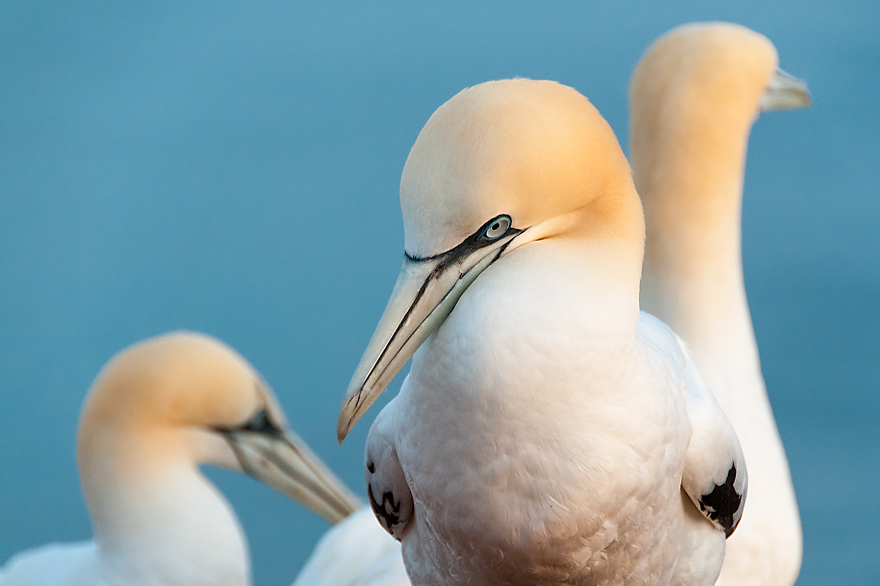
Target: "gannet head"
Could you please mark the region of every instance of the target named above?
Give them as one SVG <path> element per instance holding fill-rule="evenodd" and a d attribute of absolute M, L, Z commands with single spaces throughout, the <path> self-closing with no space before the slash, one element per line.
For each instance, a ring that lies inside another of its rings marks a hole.
<path fill-rule="evenodd" d="M 707 111 L 716 126 L 725 126 L 725 118 L 739 125 L 750 124 L 759 112 L 801 108 L 811 105 L 810 95 L 804 82 L 795 78 L 778 68 L 778 54 L 773 44 L 764 36 L 743 26 L 730 23 L 714 22 L 682 25 L 665 34 L 650 46 L 633 73 L 630 92 L 633 105 L 633 126 L 650 123 L 650 119 L 662 119 L 665 113 L 657 108 L 676 106 L 693 117 L 695 112 Z M 670 92 L 677 93 L 677 100 L 667 97 Z"/>
<path fill-rule="evenodd" d="M 644 227 L 629 168 L 611 128 L 587 99 L 573 89 L 553 82 L 518 79 L 484 83 L 460 92 L 433 114 L 415 142 L 404 168 L 400 193 L 405 233 L 405 257 L 393 294 L 350 384 L 338 421 L 337 431 L 340 441 L 418 348 L 447 317 L 465 290 L 484 270 L 501 257 L 530 242 L 541 239 L 575 237 L 600 233 L 625 240 L 641 255 Z"/>
<path fill-rule="evenodd" d="M 177 464 L 193 466 L 211 464 L 246 473 L 316 512 L 331 523 L 340 521 L 356 509 L 356 501 L 311 453 L 302 440 L 286 428 L 285 418 L 271 390 L 246 360 L 226 345 L 205 335 L 178 332 L 143 341 L 120 352 L 103 369 L 96 379 L 85 403 L 78 436 L 78 458 L 84 491 L 88 499 L 91 494 L 99 495 L 108 475 L 128 475 L 120 467 Z"/>

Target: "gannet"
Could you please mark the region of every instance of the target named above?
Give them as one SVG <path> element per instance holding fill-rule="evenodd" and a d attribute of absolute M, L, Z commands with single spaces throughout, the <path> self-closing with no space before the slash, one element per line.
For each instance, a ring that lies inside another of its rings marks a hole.
<path fill-rule="evenodd" d="M 317 460 L 303 442 L 285 427 L 285 418 L 269 387 L 241 356 L 215 339 L 192 333 L 173 333 L 141 342 L 117 354 L 101 371 L 88 394 L 80 421 L 77 452 L 81 483 L 94 531 L 94 541 L 46 546 L 15 555 L 4 568 L 0 586 L 240 586 L 251 583 L 248 552 L 243 532 L 229 503 L 199 471 L 199 464 L 210 464 L 244 472 L 315 511 L 334 524 L 358 509 L 357 499 Z"/>
<path fill-rule="evenodd" d="M 377 417 L 369 433 L 365 457 L 367 492 L 378 519 L 402 544 L 404 562 L 413 584 L 556 585 L 714 584 L 720 570 L 726 539 L 740 519 L 746 488 L 745 464 L 734 430 L 702 382 L 681 340 L 656 318 L 640 312 L 638 299 L 644 241 L 642 208 L 626 160 L 610 127 L 582 94 L 555 82 L 520 79 L 484 83 L 460 92 L 432 115 L 412 148 L 404 168 L 400 193 L 405 233 L 405 256 L 392 296 L 346 394 L 336 428 L 340 441 L 412 355 L 412 366 L 400 392 Z"/>
<path fill-rule="evenodd" d="M 666 322 L 689 343 L 698 367 L 738 433 L 749 468 L 749 498 L 743 522 L 729 542 L 721 576 L 725 583 L 775 586 L 794 585 L 801 563 L 802 537 L 798 510 L 787 461 L 766 393 L 743 283 L 740 221 L 745 157 L 750 129 L 759 112 L 804 107 L 811 103 L 805 84 L 778 69 L 777 51 L 767 38 L 741 26 L 723 23 L 685 25 L 667 33 L 650 47 L 634 72 L 631 87 L 631 158 L 636 186 L 645 206 L 647 241 L 641 299 L 643 308 Z"/>
<path fill-rule="evenodd" d="M 370 507 L 366 506 L 327 531 L 297 577 L 293 586 L 410 586 L 401 556 L 400 544 L 395 540 L 378 524 Z"/>

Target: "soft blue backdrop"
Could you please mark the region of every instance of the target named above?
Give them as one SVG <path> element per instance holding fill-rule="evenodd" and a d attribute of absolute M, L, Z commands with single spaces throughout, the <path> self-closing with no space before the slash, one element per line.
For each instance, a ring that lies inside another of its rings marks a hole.
<path fill-rule="evenodd" d="M 397 198 L 398 181 L 408 150 L 430 113 L 464 86 L 511 75 L 553 79 L 574 86 L 591 98 L 626 143 L 628 75 L 650 40 L 685 21 L 713 19 L 739 21 L 768 35 L 780 50 L 782 67 L 810 82 L 816 105 L 809 111 L 765 115 L 751 137 L 744 212 L 746 279 L 771 398 L 788 451 L 804 520 L 805 556 L 800 585 L 870 583 L 880 576 L 879 426 L 878 363 L 880 120 L 877 103 L 880 56 L 880 9 L 875 1 L 747 1 L 711 8 L 704 2 L 597 3 L 453 2 L 432 5 L 400 2 L 166 2 L 132 3 L 7 0 L 0 5 L 0 561 L 20 549 L 53 540 L 76 540 L 91 535 L 76 476 L 73 445 L 80 404 L 93 376 L 115 351 L 141 338 L 180 327 L 215 333 L 245 354 L 275 387 L 294 427 L 348 483 L 362 492 L 362 446 L 370 421 L 362 422 L 341 449 L 333 434 L 340 398 L 389 294 L 402 252 L 402 227 Z M 211 471 L 238 511 L 251 541 L 257 584 L 289 585 L 325 525 L 252 480 Z"/>

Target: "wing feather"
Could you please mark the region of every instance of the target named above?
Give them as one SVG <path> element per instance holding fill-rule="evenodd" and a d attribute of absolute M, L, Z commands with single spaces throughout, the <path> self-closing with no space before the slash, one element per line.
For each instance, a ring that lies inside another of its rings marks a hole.
<path fill-rule="evenodd" d="M 381 524 L 395 539 L 400 540 L 413 514 L 414 507 L 412 494 L 399 461 L 392 434 L 394 426 L 390 424 L 394 417 L 395 399 L 379 414 L 371 429 L 367 440 L 365 466 L 369 500 L 374 513 Z"/>
<path fill-rule="evenodd" d="M 682 487 L 704 516 L 729 537 L 738 525 L 745 503 L 747 488 L 747 471 L 742 449 L 733 427 L 726 415 L 700 376 L 685 344 L 679 337 L 678 342 L 685 356 L 684 370 L 686 385 L 684 391 L 688 414 L 693 430 L 687 452 L 682 481 Z"/>

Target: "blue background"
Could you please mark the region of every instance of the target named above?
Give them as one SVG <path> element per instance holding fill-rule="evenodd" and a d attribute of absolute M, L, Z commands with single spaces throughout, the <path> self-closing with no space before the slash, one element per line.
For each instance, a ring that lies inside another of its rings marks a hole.
<path fill-rule="evenodd" d="M 880 576 L 879 380 L 880 218 L 880 113 L 880 9 L 875 1 L 747 1 L 711 8 L 705 2 L 581 3 L 471 2 L 423 3 L 166 2 L 134 3 L 7 0 L 0 5 L 0 561 L 18 550 L 53 540 L 78 540 L 91 535 L 74 468 L 74 440 L 80 404 L 95 373 L 115 351 L 139 339 L 179 327 L 205 331 L 224 339 L 248 357 L 274 387 L 294 427 L 345 481 L 362 493 L 362 446 L 374 409 L 341 448 L 335 442 L 335 421 L 341 397 L 393 285 L 402 252 L 402 226 L 397 197 L 399 178 L 409 148 L 431 112 L 460 89 L 486 80 L 515 76 L 552 79 L 574 86 L 596 103 L 626 145 L 628 76 L 643 50 L 657 35 L 682 22 L 711 19 L 740 22 L 768 35 L 779 48 L 782 68 L 809 81 L 815 100 L 812 110 L 762 115 L 751 136 L 743 220 L 746 281 L 771 399 L 787 447 L 803 519 L 806 546 L 800 584 L 872 583 Z M 239 512 L 251 542 L 256 584 L 289 585 L 325 524 L 247 477 L 210 471 Z"/>

